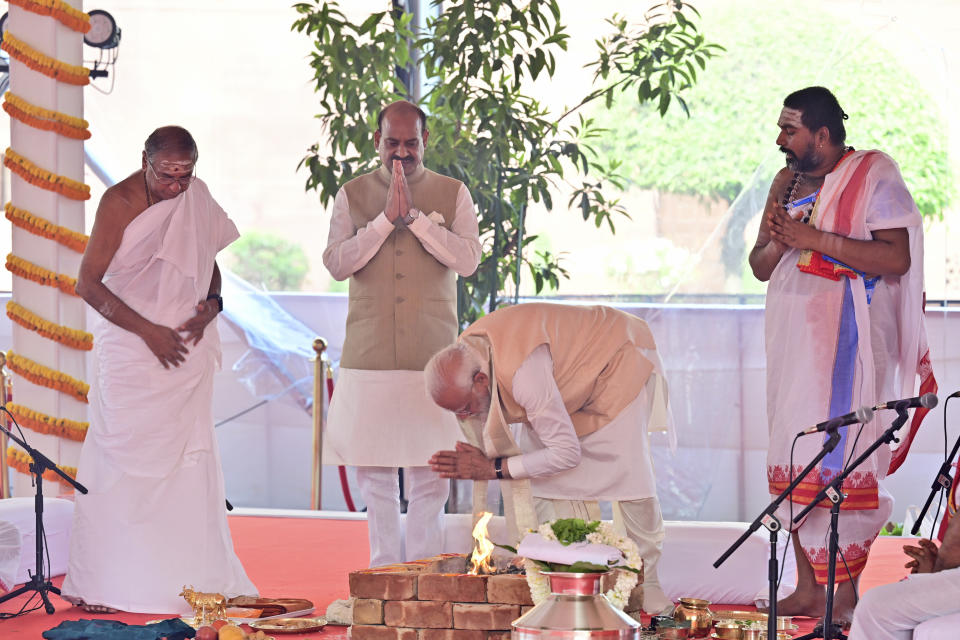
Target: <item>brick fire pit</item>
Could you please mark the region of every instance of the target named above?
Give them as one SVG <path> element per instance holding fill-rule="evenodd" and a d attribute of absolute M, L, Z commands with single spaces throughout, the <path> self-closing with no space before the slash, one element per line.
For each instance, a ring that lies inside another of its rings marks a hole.
<path fill-rule="evenodd" d="M 357 571 L 349 575 L 350 595 L 354 598 L 352 640 L 506 640 L 509 636 L 512 622 L 531 608 L 533 604 L 525 576 L 516 574 L 466 575 L 467 557 L 459 554 L 444 554 L 427 559 Z M 631 595 L 627 611 L 639 611 L 642 603 L 642 591 L 638 586 Z"/>
<path fill-rule="evenodd" d="M 511 622 L 531 608 L 533 604 L 525 576 L 516 574 L 466 575 L 467 557 L 457 554 L 444 554 L 433 558 L 353 572 L 349 577 L 350 595 L 354 598 L 352 640 L 502 640 L 509 636 Z"/>

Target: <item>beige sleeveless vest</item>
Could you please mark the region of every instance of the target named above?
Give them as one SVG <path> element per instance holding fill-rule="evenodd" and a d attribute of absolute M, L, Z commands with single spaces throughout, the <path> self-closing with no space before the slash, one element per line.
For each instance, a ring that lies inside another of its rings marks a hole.
<path fill-rule="evenodd" d="M 432 355 L 455 341 L 458 330 L 456 307 L 456 274 L 426 251 L 412 232 L 405 228 L 395 228 L 375 256 L 349 279 L 349 303 L 341 364 L 344 368 L 374 370 L 421 370 Z M 407 178 L 413 201 L 425 216 L 436 211 L 444 217 L 443 226 L 450 228 L 456 215 L 456 198 L 462 183 L 421 167 L 415 174 Z M 381 166 L 378 170 L 359 176 L 344 185 L 352 220 L 357 229 L 364 227 L 383 211 L 391 174 Z"/>
<path fill-rule="evenodd" d="M 542 343 L 549 346 L 554 365 L 554 377 L 577 434 L 582 437 L 607 425 L 641 392 L 653 370 L 653 364 L 639 350 L 657 348 L 646 321 L 607 306 L 578 306 L 543 303 L 527 303 L 501 309 L 481 318 L 464 331 L 460 339 L 490 354 L 493 368 L 490 384 L 495 384 L 503 421 L 509 423 L 528 422 L 525 412 L 512 396 L 512 383 L 515 373 L 532 351 Z M 492 408 L 488 420 L 500 420 L 499 413 Z"/>

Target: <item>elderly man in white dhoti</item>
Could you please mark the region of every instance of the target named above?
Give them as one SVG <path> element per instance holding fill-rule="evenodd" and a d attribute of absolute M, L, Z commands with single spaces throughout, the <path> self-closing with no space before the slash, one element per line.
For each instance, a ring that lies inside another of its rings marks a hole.
<path fill-rule="evenodd" d="M 106 191 L 100 202 L 89 243 L 80 267 L 76 292 L 101 314 L 94 327 L 96 375 L 91 396 L 91 426 L 81 451 L 78 479 L 90 492 L 77 497 L 67 574 L 62 589 L 64 598 L 93 612 L 185 613 L 189 609 L 178 594 L 184 585 L 229 596 L 253 595 L 256 591 L 235 554 L 226 520 L 223 481 L 212 418 L 213 373 L 220 363 L 220 343 L 214 320 L 222 307 L 216 253 L 239 236 L 234 224 L 194 173 L 198 152 L 192 136 L 183 128 L 171 126 L 157 129 L 146 140 L 141 169 Z"/>
<path fill-rule="evenodd" d="M 637 545 L 644 563 L 643 610 L 655 615 L 673 607 L 659 585 L 657 570 L 665 530 L 656 491 L 647 430 L 663 427 L 675 439 L 667 400 L 663 369 L 652 334 L 644 320 L 609 307 L 529 303 L 497 310 L 467 327 L 456 344 L 439 352 L 425 367 L 427 388 L 437 405 L 457 414 L 471 443 L 459 442 L 454 450 L 439 450 L 430 460 L 432 468 L 442 477 L 501 481 L 506 513 L 513 533 L 558 518 L 600 519 L 599 501 L 612 501 L 615 522 Z M 475 513 L 487 496 L 484 483 L 474 487 Z"/>

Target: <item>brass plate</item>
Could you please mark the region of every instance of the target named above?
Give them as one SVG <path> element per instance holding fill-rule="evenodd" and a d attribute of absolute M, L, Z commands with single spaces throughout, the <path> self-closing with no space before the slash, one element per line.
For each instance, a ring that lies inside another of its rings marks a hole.
<path fill-rule="evenodd" d="M 271 633 L 306 633 L 321 630 L 326 624 L 326 619 L 323 617 L 315 618 L 277 618 L 263 621 L 253 620 L 247 622 L 253 629 Z"/>
<path fill-rule="evenodd" d="M 743 621 L 766 621 L 768 617 L 766 613 L 755 611 L 745 611 L 725 610 L 723 611 L 714 611 L 713 614 L 714 621 L 720 620 Z"/>

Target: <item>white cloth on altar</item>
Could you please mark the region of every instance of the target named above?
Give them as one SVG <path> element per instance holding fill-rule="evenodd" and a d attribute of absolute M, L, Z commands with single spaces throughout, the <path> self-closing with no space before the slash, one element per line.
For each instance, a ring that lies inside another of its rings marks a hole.
<path fill-rule="evenodd" d="M 0 519 L 0 594 L 10 591 L 17 582 L 17 573 L 21 559 L 21 537 L 20 530 L 12 523 Z"/>
<path fill-rule="evenodd" d="M 660 416 L 668 433 L 674 438 L 673 420 L 665 395 L 657 392 L 663 373 L 663 365 L 656 350 L 641 350 L 654 365 L 654 370 L 640 394 L 608 424 L 578 440 L 553 376 L 553 364 L 548 345 L 540 345 L 527 357 L 514 376 L 512 383 L 513 396 L 527 413 L 531 426 L 511 425 L 515 440 L 523 453 L 505 460 L 512 478 L 531 478 L 532 495 L 543 498 L 582 500 L 636 500 L 657 496 L 648 434 L 653 417 Z M 485 433 L 485 449 L 494 450 Z M 653 405 L 662 404 L 661 408 L 654 410 Z"/>
<path fill-rule="evenodd" d="M 189 610 L 179 593 L 186 584 L 200 591 L 221 593 L 229 597 L 257 593 L 235 553 L 226 519 L 223 479 L 214 431 L 212 409 L 213 376 L 220 363 L 220 342 L 215 321 L 208 324 L 198 345 L 188 344 L 189 353 L 179 367 L 164 368 L 141 338 L 99 316 L 94 324 L 96 373 L 91 391 L 90 428 L 81 452 L 77 479 L 90 493 L 77 496 L 69 566 L 62 590 L 65 595 L 129 612 L 186 614 Z M 236 228 L 199 179 L 183 194 L 151 206 L 129 224 L 105 275 L 104 284 L 129 306 L 151 322 L 175 328 L 194 315 L 196 304 L 206 298 L 217 252 L 239 236 Z"/>

